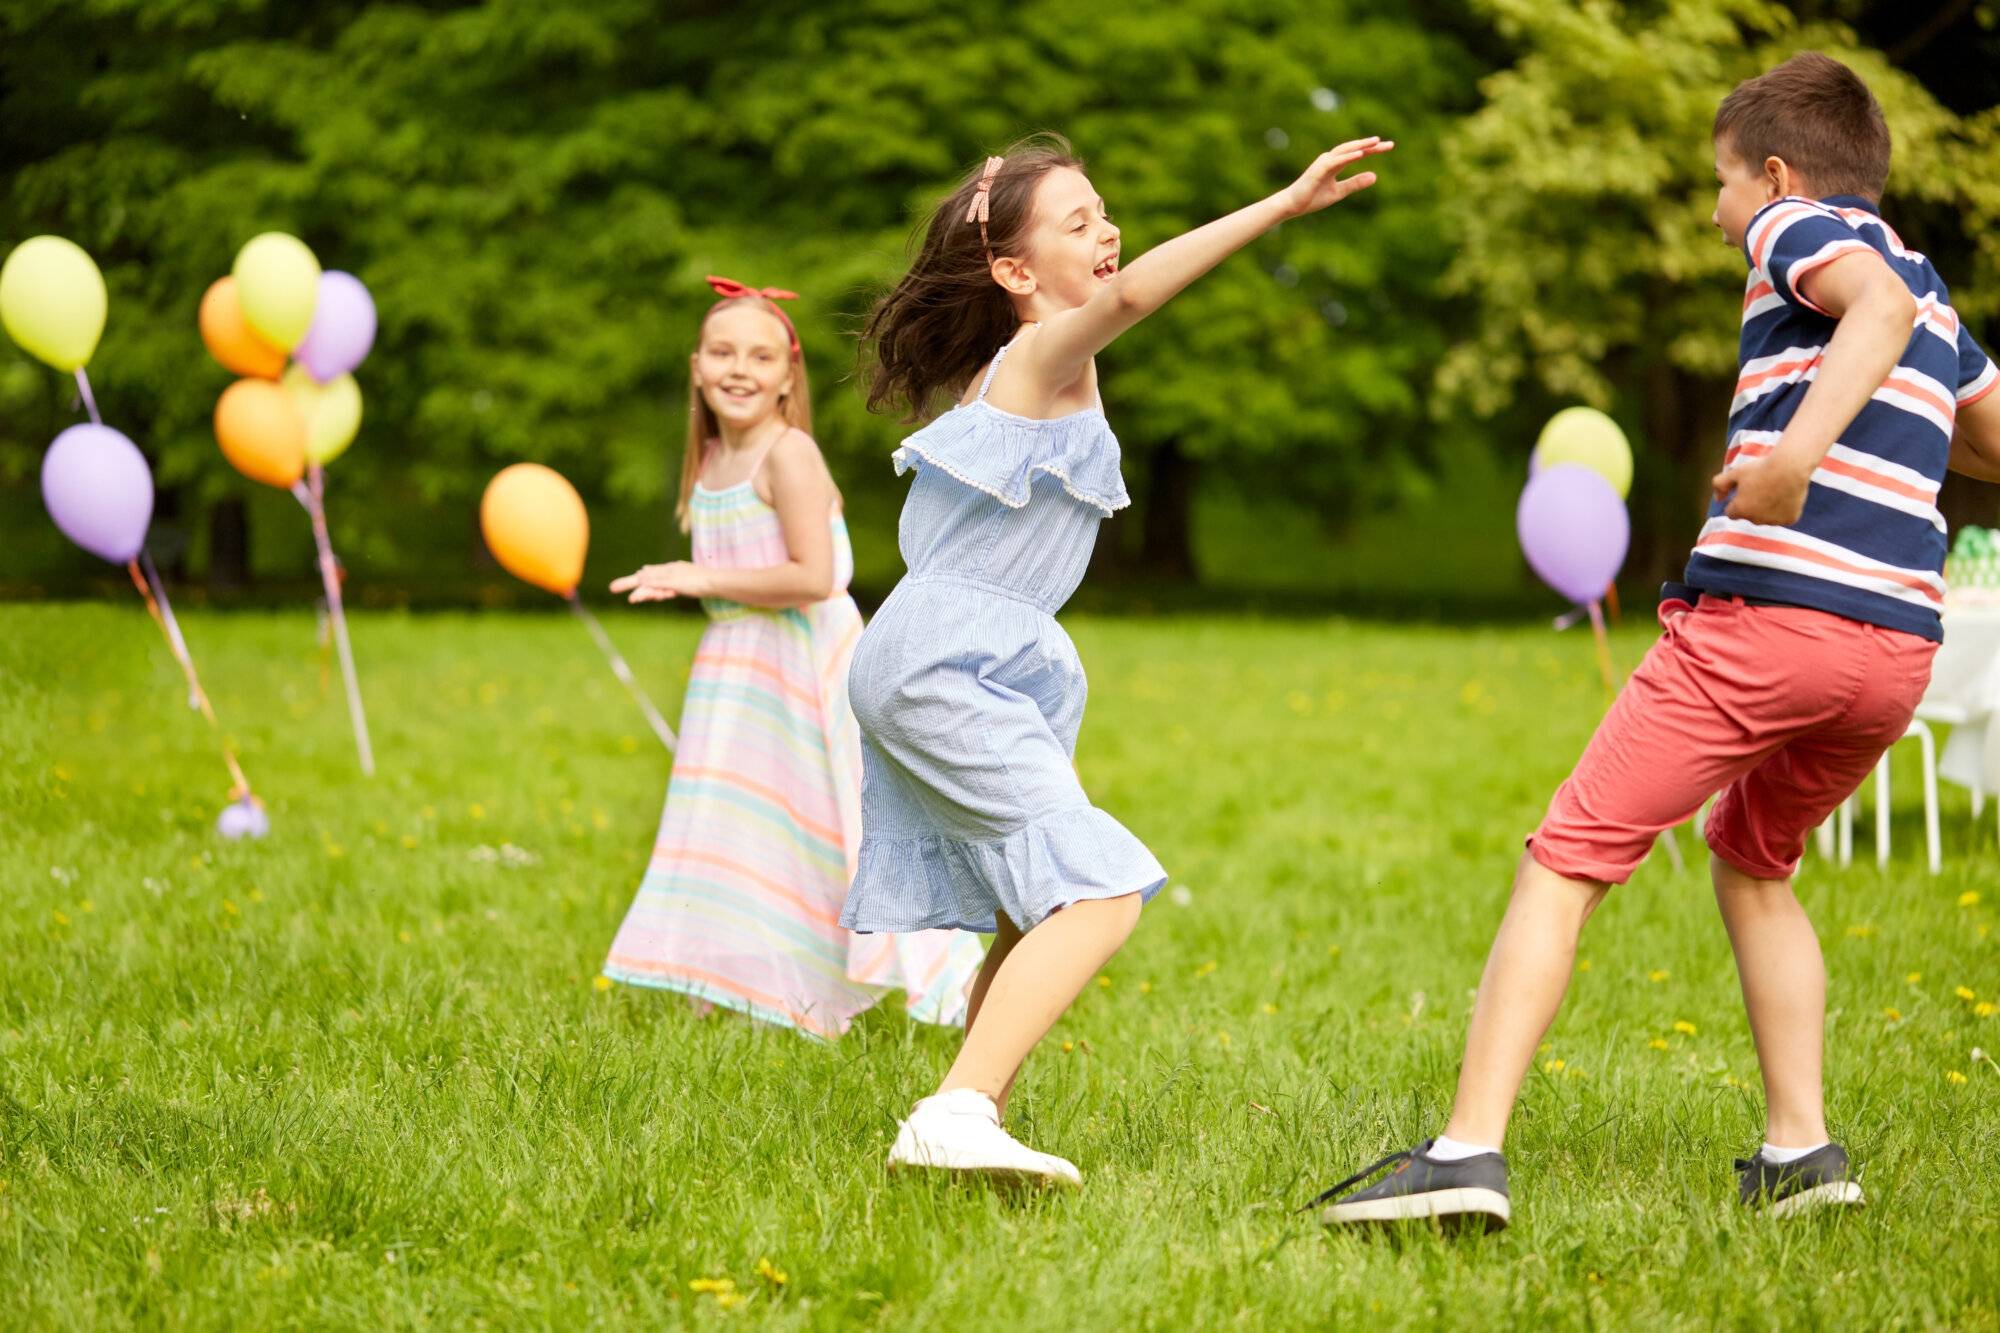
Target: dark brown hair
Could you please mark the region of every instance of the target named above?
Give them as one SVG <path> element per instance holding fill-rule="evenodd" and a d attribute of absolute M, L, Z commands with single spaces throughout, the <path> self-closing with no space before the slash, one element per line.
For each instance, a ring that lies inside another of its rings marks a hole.
<path fill-rule="evenodd" d="M 1756 169 L 1769 157 L 1781 158 L 1821 194 L 1855 194 L 1879 203 L 1887 183 L 1892 141 L 1881 107 L 1861 78 L 1846 66 L 1818 52 L 1802 52 L 1764 74 L 1740 83 L 1718 106 L 1711 137 Z"/>
<path fill-rule="evenodd" d="M 1010 146 L 991 185 L 989 221 L 990 257 L 977 223 L 966 220 L 985 166 L 983 160 L 931 214 L 909 271 L 872 309 L 862 336 L 861 356 L 869 360 L 867 405 L 870 411 L 900 410 L 908 422 L 929 419 L 941 394 L 956 397 L 1019 325 L 1010 297 L 992 278 L 990 258 L 1020 255 L 1031 215 L 1034 191 L 1053 169 L 1083 167 L 1065 138 L 1041 133 Z"/>

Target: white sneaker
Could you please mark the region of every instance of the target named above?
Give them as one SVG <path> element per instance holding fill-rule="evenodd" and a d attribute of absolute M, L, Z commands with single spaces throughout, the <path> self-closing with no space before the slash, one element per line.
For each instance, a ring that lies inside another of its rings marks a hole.
<path fill-rule="evenodd" d="M 994 1100 L 973 1089 L 956 1089 L 920 1100 L 900 1126 L 888 1158 L 888 1168 L 932 1168 L 1080 1187 L 1081 1175 L 1073 1164 L 1055 1155 L 1038 1152 L 1018 1142 L 1001 1127 Z"/>

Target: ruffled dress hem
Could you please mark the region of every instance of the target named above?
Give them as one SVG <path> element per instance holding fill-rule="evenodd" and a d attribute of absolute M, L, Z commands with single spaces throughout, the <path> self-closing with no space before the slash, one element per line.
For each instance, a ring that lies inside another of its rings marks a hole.
<path fill-rule="evenodd" d="M 1003 912 L 1024 931 L 1031 930 L 1056 911 L 1077 902 L 1115 898 L 1137 893 L 1149 902 L 1167 882 L 1166 872 L 1145 845 L 1110 814 L 1085 804 L 1036 819 L 1006 837 L 991 841 L 963 841 L 934 833 L 905 838 L 863 836 L 857 873 L 841 914 L 841 926 L 858 933 L 897 932 L 945 928 L 990 933 L 996 929 L 996 913 Z"/>

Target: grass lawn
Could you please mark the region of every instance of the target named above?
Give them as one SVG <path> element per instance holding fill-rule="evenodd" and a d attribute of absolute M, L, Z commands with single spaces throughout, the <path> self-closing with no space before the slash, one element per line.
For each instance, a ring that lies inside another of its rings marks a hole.
<path fill-rule="evenodd" d="M 268 841 L 229 845 L 210 832 L 227 781 L 151 623 L 128 601 L 0 612 L 0 1327 L 730 1326 L 1043 1329 L 1359 1326 L 2000 1327 L 2000 1068 L 1970 1052 L 1999 1048 L 2000 950 L 1995 834 L 1947 788 L 1945 874 L 1923 873 L 1912 754 L 1900 757 L 1895 861 L 1840 870 L 1809 856 L 1800 884 L 1831 969 L 1830 1117 L 1865 1169 L 1866 1211 L 1783 1226 L 1737 1209 L 1730 1161 L 1758 1141 L 1761 1097 L 1725 940 L 1699 865 L 1677 877 L 1656 857 L 1591 923 L 1572 993 L 1514 1123 L 1515 1228 L 1490 1239 L 1328 1237 L 1296 1206 L 1341 1175 L 1441 1127 L 1469 1001 L 1520 843 L 1602 708 L 1588 639 L 1535 627 L 1476 631 L 1215 619 L 1075 621 L 1094 689 L 1079 762 L 1087 787 L 1152 845 L 1175 877 L 1131 942 L 1027 1067 L 1012 1115 L 1023 1137 L 1082 1166 L 1080 1195 L 1024 1197 L 883 1176 L 893 1121 L 948 1064 L 954 1035 L 873 1011 L 837 1046 L 693 1012 L 669 995 L 592 984 L 651 845 L 668 762 L 578 626 L 563 616 L 361 616 L 353 626 L 381 774 L 358 776 L 337 677 L 327 682 L 308 614 L 189 615 L 187 636 L 275 825 Z M 679 615 L 612 615 L 609 628 L 671 717 L 698 622 Z M 1630 622 L 1615 646 L 1629 667 L 1649 637 Z"/>

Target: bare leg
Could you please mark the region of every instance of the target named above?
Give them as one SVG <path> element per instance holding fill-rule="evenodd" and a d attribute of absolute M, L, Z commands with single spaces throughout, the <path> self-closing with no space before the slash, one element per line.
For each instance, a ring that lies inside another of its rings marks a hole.
<path fill-rule="evenodd" d="M 987 952 L 969 993 L 965 1026 L 968 1034 L 977 1020 L 986 996 L 999 969 L 1014 947 L 1024 936 L 1005 913 L 996 913 L 996 927 L 994 939 Z M 1013 1081 L 1011 1077 L 994 1098 L 997 1109 L 1003 1116 Z"/>
<path fill-rule="evenodd" d="M 1022 936 L 1005 955 L 978 996 L 977 1022 L 970 1025 L 960 1053 L 938 1089 L 940 1093 L 969 1087 L 1001 1101 L 1029 1052 L 1127 938 L 1139 917 L 1141 901 L 1136 893 L 1112 899 L 1081 901 L 1059 911 Z"/>
<path fill-rule="evenodd" d="M 1609 889 L 1604 883 L 1561 876 L 1525 854 L 1518 869 L 1512 896 L 1488 958 L 1475 1003 L 1452 1115 L 1445 1133 L 1460 1142 L 1500 1146 L 1519 1090 L 1539 1043 L 1556 1016 L 1574 967 L 1576 945 L 1584 924 Z"/>
<path fill-rule="evenodd" d="M 1718 904 L 1730 938 L 1763 1079 L 1767 1104 L 1767 1140 L 1776 1147 L 1811 1147 L 1829 1141 L 1824 1118 L 1822 1082 L 1826 981 L 1819 941 L 1788 880 L 1757 880 L 1712 856 L 1711 872 Z"/>

